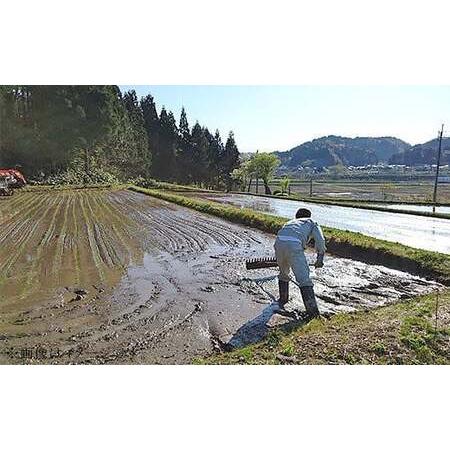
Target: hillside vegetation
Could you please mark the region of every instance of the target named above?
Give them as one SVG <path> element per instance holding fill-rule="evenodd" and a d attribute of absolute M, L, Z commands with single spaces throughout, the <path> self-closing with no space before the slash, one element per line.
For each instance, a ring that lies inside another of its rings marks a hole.
<path fill-rule="evenodd" d="M 294 169 L 300 166 L 319 167 L 326 167 L 338 165 L 350 166 L 351 165 L 356 166 L 386 162 L 394 155 L 410 148 L 409 144 L 399 139 L 392 137 L 381 137 L 377 138 L 365 137 L 350 138 L 335 136 L 327 136 L 304 143 L 286 152 L 277 152 L 276 154 L 279 158 L 283 168 L 290 169 Z"/>
<path fill-rule="evenodd" d="M 435 139 L 423 144 L 416 145 L 399 153 L 395 154 L 391 157 L 389 162 L 392 164 L 404 164 L 409 166 L 420 165 L 437 164 L 438 148 L 438 140 Z M 442 143 L 441 164 L 443 165 L 450 164 L 450 138 L 443 138 Z"/>

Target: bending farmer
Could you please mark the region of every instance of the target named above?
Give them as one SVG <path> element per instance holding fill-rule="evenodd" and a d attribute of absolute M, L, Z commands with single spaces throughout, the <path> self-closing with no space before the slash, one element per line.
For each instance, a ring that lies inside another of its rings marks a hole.
<path fill-rule="evenodd" d="M 296 214 L 296 218 L 286 223 L 279 231 L 274 245 L 277 262 L 280 270 L 279 277 L 279 304 L 282 309 L 289 300 L 289 272 L 292 267 L 297 283 L 300 287 L 302 297 L 308 317 L 317 317 L 319 312 L 313 289 L 313 284 L 310 278 L 309 266 L 304 251 L 309 241 L 314 238 L 317 259 L 315 265 L 316 268 L 323 267 L 323 260 L 326 249 L 325 240 L 320 226 L 311 219 L 311 212 L 307 209 L 300 208 Z"/>

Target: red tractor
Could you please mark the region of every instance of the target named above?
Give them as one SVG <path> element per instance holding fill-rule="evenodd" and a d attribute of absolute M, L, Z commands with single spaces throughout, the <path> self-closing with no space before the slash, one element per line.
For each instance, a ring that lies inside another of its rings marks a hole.
<path fill-rule="evenodd" d="M 20 171 L 16 169 L 0 169 L 0 196 L 9 196 L 13 194 L 13 188 L 17 188 L 22 187 L 26 185 L 26 181 L 24 177 Z"/>

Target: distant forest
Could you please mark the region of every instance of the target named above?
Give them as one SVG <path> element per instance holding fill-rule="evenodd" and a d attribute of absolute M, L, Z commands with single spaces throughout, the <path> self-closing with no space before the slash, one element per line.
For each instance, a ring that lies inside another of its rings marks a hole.
<path fill-rule="evenodd" d="M 158 115 L 153 96 L 147 95 L 139 100 L 134 89 L 124 93 L 115 85 L 86 85 L 82 86 L 0 86 L 0 167 L 20 166 L 28 177 L 43 179 L 62 177 L 69 173 L 73 179 L 85 182 L 113 179 L 126 180 L 141 177 L 183 183 L 194 183 L 212 187 L 221 186 L 230 187 L 232 182 L 231 172 L 239 166 L 239 153 L 232 131 L 224 144 L 218 130 L 213 133 L 199 123 L 189 126 L 186 112 L 183 108 L 178 124 L 172 112 L 168 111 L 163 107 Z"/>

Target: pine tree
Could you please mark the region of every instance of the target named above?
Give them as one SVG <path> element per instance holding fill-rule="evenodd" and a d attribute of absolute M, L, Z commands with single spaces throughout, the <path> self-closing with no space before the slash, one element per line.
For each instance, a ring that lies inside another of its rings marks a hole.
<path fill-rule="evenodd" d="M 221 176 L 226 185 L 227 191 L 231 191 L 232 187 L 233 180 L 231 175 L 234 169 L 238 168 L 240 164 L 239 159 L 239 153 L 234 137 L 234 133 L 230 131 L 225 147 L 220 159 L 220 168 Z"/>
<path fill-rule="evenodd" d="M 206 129 L 206 136 L 209 142 L 208 152 L 209 174 L 209 186 L 219 189 L 220 185 L 220 162 L 224 149 L 219 130 L 216 130 L 214 136 Z"/>
<path fill-rule="evenodd" d="M 138 133 L 139 127 L 132 123 L 134 114 L 129 112 L 125 103 L 124 97 L 117 86 L 106 86 L 105 90 L 108 96 L 108 114 L 111 120 L 110 129 L 103 145 L 97 151 L 96 158 L 99 164 L 106 170 L 114 174 L 121 179 L 135 178 L 140 175 L 145 176 L 148 172 L 149 167 L 151 163 L 151 154 L 148 146 L 143 145 L 143 141 L 138 138 L 142 132 Z"/>
<path fill-rule="evenodd" d="M 140 104 L 143 116 L 144 124 L 148 139 L 150 149 L 155 153 L 159 147 L 159 134 L 160 128 L 159 119 L 156 107 L 153 96 L 149 94 L 141 99 Z"/>
<path fill-rule="evenodd" d="M 194 161 L 193 148 L 193 144 L 187 116 L 183 106 L 181 113 L 178 131 L 177 167 L 177 179 L 181 182 L 186 184 L 193 182 Z"/>
<path fill-rule="evenodd" d="M 132 145 L 128 149 L 128 154 L 130 162 L 129 167 L 129 172 L 136 176 L 145 176 L 149 174 L 151 162 L 151 155 L 149 147 L 148 137 L 144 122 L 143 112 L 141 108 L 135 90 L 130 91 L 125 93 L 123 97 L 123 101 L 128 114 L 131 129 Z"/>
<path fill-rule="evenodd" d="M 192 181 L 199 183 L 206 182 L 208 179 L 208 151 L 209 143 L 206 137 L 205 132 L 197 121 L 192 130 L 193 161 L 193 166 Z"/>
<path fill-rule="evenodd" d="M 166 109 L 163 107 L 161 111 L 159 120 L 160 128 L 160 133 L 159 148 L 154 161 L 153 173 L 156 178 L 164 180 L 172 180 L 175 178 L 176 170 L 176 150 L 178 138 L 178 134 L 175 119 L 172 112 L 167 113 Z"/>
<path fill-rule="evenodd" d="M 88 176 L 91 170 L 91 159 L 95 157 L 96 149 L 103 144 L 110 130 L 111 122 L 111 118 L 108 107 L 108 96 L 103 86 L 69 86 L 66 93 L 71 106 L 71 113 L 66 115 L 75 133 L 76 144 L 73 149 L 81 151 L 83 157 L 85 174 Z"/>

